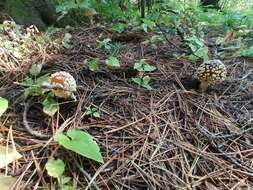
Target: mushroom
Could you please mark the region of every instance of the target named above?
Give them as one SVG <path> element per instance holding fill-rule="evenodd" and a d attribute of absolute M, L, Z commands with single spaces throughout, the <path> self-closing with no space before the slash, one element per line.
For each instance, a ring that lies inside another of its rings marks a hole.
<path fill-rule="evenodd" d="M 220 60 L 210 60 L 208 61 L 203 63 L 197 68 L 196 73 L 197 77 L 200 82 L 200 86 L 199 87 L 202 92 L 206 91 L 209 86 L 224 81 L 226 77 L 227 72 L 226 67 Z"/>
<path fill-rule="evenodd" d="M 97 13 L 95 9 L 91 8 L 86 8 L 84 11 L 84 16 L 89 18 L 90 24 L 93 25 L 94 24 L 93 17 L 93 16 L 97 15 Z"/>
<path fill-rule="evenodd" d="M 51 75 L 49 79 L 49 85 L 53 86 L 52 87 L 52 91 L 56 97 L 68 99 L 68 98 L 72 98 L 75 99 L 74 92 L 75 92 L 77 87 L 76 82 L 73 76 L 67 72 L 63 71 L 59 71 Z"/>

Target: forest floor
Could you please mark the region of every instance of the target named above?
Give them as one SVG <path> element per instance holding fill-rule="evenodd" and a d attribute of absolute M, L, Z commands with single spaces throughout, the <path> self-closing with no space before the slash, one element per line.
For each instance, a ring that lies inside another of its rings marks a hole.
<path fill-rule="evenodd" d="M 119 34 L 114 34 L 102 28 L 82 29 L 71 31 L 72 37 L 72 48 L 56 51 L 48 50 L 43 53 L 34 55 L 28 60 L 29 64 L 38 63 L 43 63 L 42 74 L 60 71 L 66 71 L 72 74 L 77 81 L 78 89 L 76 94 L 77 102 L 60 100 L 60 112 L 50 120 L 42 111 L 38 98 L 32 98 L 33 106 L 29 109 L 27 120 L 33 124 L 34 130 L 51 134 L 65 122 L 64 130 L 71 128 L 84 129 L 93 136 L 100 147 L 105 163 L 101 165 L 67 152 L 51 140 L 41 140 L 31 135 L 24 129 L 22 117 L 24 109 L 23 103 L 19 98 L 23 92 L 23 88 L 12 82 L 21 81 L 24 73 L 14 77 L 12 73 L 2 76 L 2 81 L 5 81 L 0 95 L 7 98 L 11 101 L 6 121 L 1 124 L 1 131 L 5 136 L 9 131 L 9 127 L 13 126 L 13 134 L 18 152 L 24 156 L 7 168 L 7 174 L 17 177 L 26 184 L 24 189 L 33 189 L 38 186 L 46 186 L 53 183 L 46 173 L 45 164 L 48 158 L 53 157 L 63 159 L 66 165 L 66 175 L 73 176 L 79 189 L 133 189 L 137 190 L 146 189 L 196 189 L 210 190 L 253 189 L 253 128 L 252 124 L 253 108 L 253 65 L 252 60 L 229 56 L 222 60 L 228 68 L 228 77 L 223 83 L 213 86 L 205 93 L 200 93 L 193 79 L 195 69 L 201 62 L 193 63 L 185 59 L 176 59 L 174 54 L 181 54 L 180 50 L 185 48 L 178 37 L 171 37 L 171 43 L 160 44 L 156 49 L 139 42 L 149 38 L 153 34 L 131 36 L 127 33 Z M 154 65 L 157 69 L 150 73 L 152 90 L 146 90 L 133 83 L 131 79 L 138 74 L 133 68 L 135 61 L 145 58 L 150 65 Z M 114 42 L 121 42 L 124 46 L 117 56 L 121 64 L 120 68 L 109 68 L 104 64 L 109 55 L 104 49 L 98 48 L 96 39 L 110 38 Z M 85 107 L 90 105 L 98 109 L 101 114 L 101 118 L 81 117 Z M 96 73 L 92 72 L 88 69 L 88 62 L 93 58 L 99 58 L 100 71 Z M 88 180 L 75 162 L 81 163 L 92 179 Z M 179 49 L 175 48 L 172 43 L 176 45 Z"/>

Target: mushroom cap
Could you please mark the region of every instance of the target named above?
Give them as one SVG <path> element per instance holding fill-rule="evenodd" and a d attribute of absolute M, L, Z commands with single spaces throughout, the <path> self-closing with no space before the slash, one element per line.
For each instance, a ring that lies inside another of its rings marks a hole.
<path fill-rule="evenodd" d="M 97 13 L 95 9 L 91 8 L 86 8 L 84 11 L 84 16 L 88 16 L 87 17 L 96 15 Z"/>
<path fill-rule="evenodd" d="M 63 71 L 59 71 L 59 72 L 54 73 L 50 76 L 49 81 L 50 85 L 54 86 L 55 87 L 59 89 L 53 89 L 52 91 L 55 95 L 56 96 L 62 98 L 69 98 L 73 96 L 73 92 L 75 92 L 77 87 L 76 82 L 73 76 L 67 72 Z"/>
<path fill-rule="evenodd" d="M 196 73 L 198 80 L 202 82 L 204 81 L 209 83 L 212 84 L 225 80 L 227 72 L 226 67 L 220 60 L 210 60 L 208 61 L 203 63 L 197 68 Z"/>

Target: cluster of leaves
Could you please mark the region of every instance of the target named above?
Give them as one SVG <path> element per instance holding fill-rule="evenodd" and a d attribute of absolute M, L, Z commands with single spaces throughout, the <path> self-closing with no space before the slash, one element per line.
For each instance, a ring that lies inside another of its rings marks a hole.
<path fill-rule="evenodd" d="M 49 74 L 44 75 L 39 77 L 36 77 L 40 74 L 42 67 L 42 65 L 40 64 L 33 64 L 31 68 L 30 69 L 29 74 L 22 83 L 22 85 L 26 87 L 24 93 L 26 98 L 30 96 L 37 96 L 42 98 L 43 112 L 52 117 L 59 109 L 59 105 L 54 97 L 54 95 L 49 91 L 51 90 L 43 88 L 43 85 L 48 82 L 49 78 Z"/>
<path fill-rule="evenodd" d="M 64 147 L 66 149 L 74 152 L 80 155 L 85 157 L 96 161 L 100 163 L 103 163 L 103 159 L 101 153 L 100 154 L 100 149 L 96 142 L 94 141 L 92 136 L 86 132 L 78 130 L 69 130 L 66 135 L 62 133 L 57 134 L 54 138 L 54 140 Z M 58 183 L 59 189 L 64 190 L 75 190 L 74 186 L 70 184 L 71 178 L 67 176 L 64 175 L 65 168 L 65 164 L 63 160 L 59 159 L 55 160 L 53 159 L 49 159 L 46 165 L 46 168 L 49 176 L 56 178 Z"/>
<path fill-rule="evenodd" d="M 137 77 L 133 77 L 132 80 L 134 83 L 139 84 L 137 85 L 146 88 L 144 89 L 151 90 L 152 88 L 149 83 L 151 79 L 149 76 L 145 75 L 144 74 L 148 72 L 151 72 L 157 69 L 156 68 L 155 66 L 150 66 L 152 65 L 147 64 L 145 59 L 141 59 L 140 61 L 134 64 L 134 69 L 138 71 L 139 72 L 139 76 Z"/>

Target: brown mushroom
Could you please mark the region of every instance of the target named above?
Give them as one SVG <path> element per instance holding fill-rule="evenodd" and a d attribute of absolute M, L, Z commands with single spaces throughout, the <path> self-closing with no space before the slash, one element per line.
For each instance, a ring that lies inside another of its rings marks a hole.
<path fill-rule="evenodd" d="M 200 82 L 200 87 L 199 87 L 202 92 L 206 91 L 209 86 L 224 81 L 226 77 L 227 72 L 226 67 L 220 60 L 210 60 L 208 61 L 203 63 L 197 68 L 196 73 L 197 77 Z"/>
<path fill-rule="evenodd" d="M 52 93 L 53 91 L 54 95 L 58 97 L 67 99 L 68 98 L 74 98 L 75 100 L 74 94 L 73 94 L 76 90 L 76 82 L 73 76 L 67 72 L 63 71 L 59 71 L 51 75 L 51 76 L 49 79 L 49 83 L 53 88 Z"/>
<path fill-rule="evenodd" d="M 84 11 L 84 16 L 89 18 L 91 26 L 92 25 L 94 24 L 93 17 L 93 16 L 97 15 L 97 13 L 95 9 L 91 8 L 86 8 Z"/>

